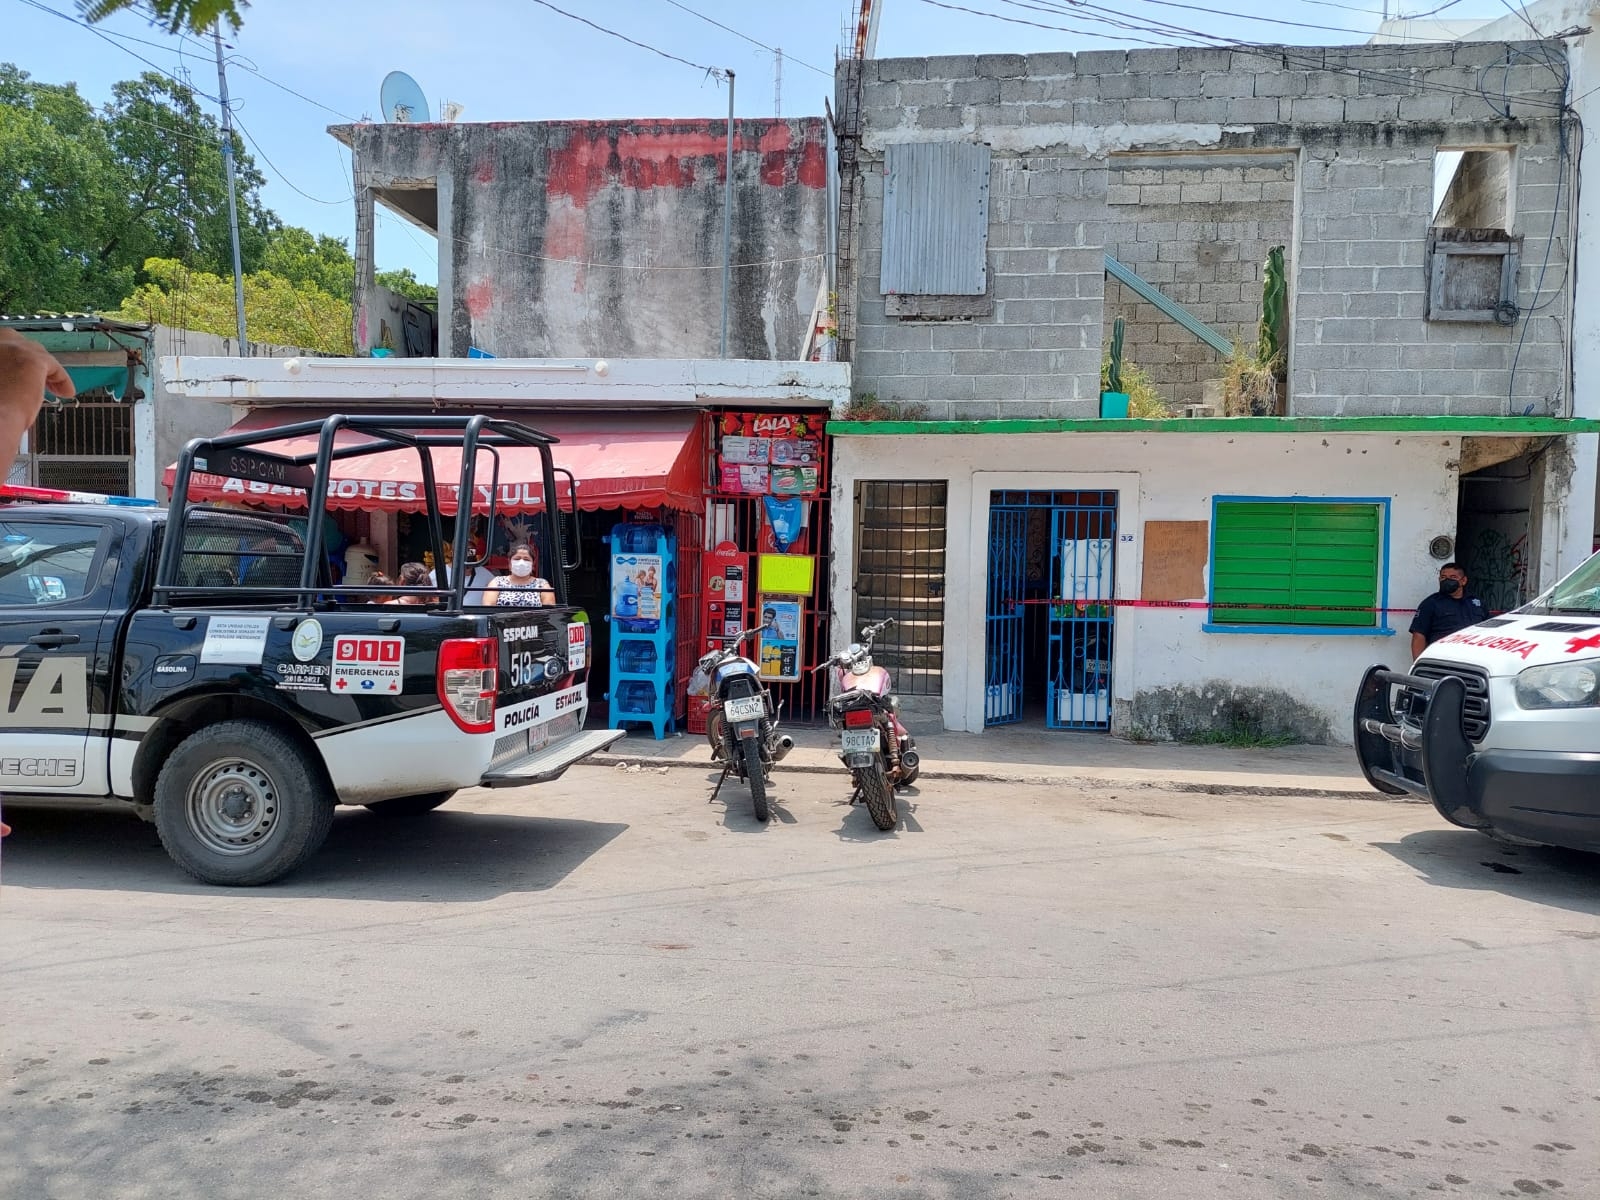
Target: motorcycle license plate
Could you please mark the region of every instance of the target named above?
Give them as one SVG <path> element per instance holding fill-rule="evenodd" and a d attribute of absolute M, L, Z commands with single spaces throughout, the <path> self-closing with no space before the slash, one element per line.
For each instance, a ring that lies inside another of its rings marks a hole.
<path fill-rule="evenodd" d="M 877 729 L 871 730 L 846 730 L 841 732 L 841 751 L 845 753 L 876 751 L 879 747 L 879 734 Z"/>
<path fill-rule="evenodd" d="M 764 698 L 757 696 L 730 699 L 724 703 L 724 717 L 731 722 L 736 722 L 761 719 L 766 714 Z"/>

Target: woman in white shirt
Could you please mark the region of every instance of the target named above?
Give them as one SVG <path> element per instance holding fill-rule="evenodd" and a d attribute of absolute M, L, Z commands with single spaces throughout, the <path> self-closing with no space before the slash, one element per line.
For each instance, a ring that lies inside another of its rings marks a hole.
<path fill-rule="evenodd" d="M 534 606 L 553 605 L 555 601 L 554 589 L 548 581 L 537 575 L 537 553 L 529 543 L 519 542 L 512 545 L 509 557 L 509 573 L 492 579 L 485 590 L 483 603 L 488 606 Z"/>

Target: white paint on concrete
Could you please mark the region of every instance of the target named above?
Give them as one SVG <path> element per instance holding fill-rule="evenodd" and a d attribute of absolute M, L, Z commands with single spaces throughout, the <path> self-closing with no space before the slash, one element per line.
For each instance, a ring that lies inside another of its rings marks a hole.
<path fill-rule="evenodd" d="M 1114 488 L 1119 492 L 1119 533 L 1134 536 L 1117 544 L 1115 594 L 1118 599 L 1140 598 L 1144 521 L 1210 520 L 1214 495 L 1390 498 L 1388 579 L 1390 607 L 1412 607 L 1435 587 L 1437 563 L 1427 555 L 1430 538 L 1456 530 L 1458 438 L 1425 435 L 1064 433 L 1035 435 L 936 435 L 909 437 L 837 437 L 833 449 L 834 553 L 832 600 L 836 614 L 854 616 L 855 522 L 851 517 L 857 480 L 944 480 L 948 482 L 943 720 L 946 730 L 978 732 L 983 728 L 988 499 L 993 488 L 1077 489 Z M 1362 671 L 1377 661 L 1399 666 L 1409 662 L 1408 614 L 1390 614 L 1387 624 L 1394 634 L 1319 635 L 1221 634 L 1203 632 L 1207 611 L 1123 609 L 1117 611 L 1113 663 L 1113 732 L 1129 733 L 1129 702 L 1140 692 L 1174 686 L 1203 687 L 1207 682 L 1282 690 L 1325 716 L 1335 737 L 1348 741 L 1348 706 Z M 853 619 L 834 622 L 836 638 L 855 625 Z"/>
<path fill-rule="evenodd" d="M 813 404 L 841 412 L 850 397 L 849 364 L 722 359 L 614 359 L 602 374 L 595 359 L 303 358 L 292 368 L 280 359 L 163 357 L 159 369 L 168 391 L 184 396 L 246 404 L 324 404 L 330 401 L 399 401 L 472 400 L 611 412 L 621 404 L 692 407 L 733 404 L 756 407 Z"/>
<path fill-rule="evenodd" d="M 1226 127 L 1215 123 L 1110 124 L 1102 126 L 1069 123 L 1014 125 L 998 125 L 981 121 L 974 106 L 962 108 L 962 125 L 952 128 L 917 128 L 915 108 L 906 108 L 901 125 L 875 128 L 864 135 L 863 146 L 876 153 L 893 144 L 981 140 L 997 152 L 1030 153 L 1048 150 L 1068 152 L 1093 159 L 1115 152 L 1154 147 L 1165 149 L 1217 146 L 1221 141 Z M 1248 129 L 1242 126 L 1227 126 L 1228 131 Z"/>

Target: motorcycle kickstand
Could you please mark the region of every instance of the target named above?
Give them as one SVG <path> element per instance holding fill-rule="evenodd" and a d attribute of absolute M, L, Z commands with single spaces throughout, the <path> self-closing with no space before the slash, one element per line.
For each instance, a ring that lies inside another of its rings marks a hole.
<path fill-rule="evenodd" d="M 721 787 L 731 772 L 731 767 L 725 765 L 711 795 L 708 799 L 708 804 L 714 802 L 718 795 Z"/>

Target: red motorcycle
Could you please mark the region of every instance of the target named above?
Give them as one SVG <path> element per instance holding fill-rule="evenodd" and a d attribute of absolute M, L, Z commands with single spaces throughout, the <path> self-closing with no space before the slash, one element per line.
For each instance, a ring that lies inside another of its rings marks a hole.
<path fill-rule="evenodd" d="M 828 704 L 829 726 L 840 731 L 840 758 L 850 771 L 855 788 L 850 803 L 864 802 L 878 829 L 891 831 L 898 822 L 894 791 L 915 782 L 921 766 L 914 739 L 898 718 L 899 700 L 892 693 L 892 681 L 887 670 L 874 664 L 870 652 L 877 635 L 896 622 L 891 618 L 862 628 L 862 642 L 850 644 L 813 670 L 831 668 L 832 695 Z"/>

